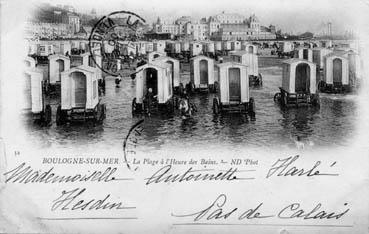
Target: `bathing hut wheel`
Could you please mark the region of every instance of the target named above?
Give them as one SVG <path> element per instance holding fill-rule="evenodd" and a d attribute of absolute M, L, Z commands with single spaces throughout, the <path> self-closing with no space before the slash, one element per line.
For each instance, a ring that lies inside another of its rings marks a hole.
<path fill-rule="evenodd" d="M 281 100 L 281 93 L 279 92 L 275 94 L 273 99 L 275 103 L 276 102 L 280 102 Z"/>

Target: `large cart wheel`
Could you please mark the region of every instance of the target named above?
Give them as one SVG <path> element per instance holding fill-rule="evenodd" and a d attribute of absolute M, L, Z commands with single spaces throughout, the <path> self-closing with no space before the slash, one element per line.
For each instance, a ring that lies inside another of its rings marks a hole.
<path fill-rule="evenodd" d="M 274 102 L 280 102 L 281 97 L 281 93 L 277 93 L 274 95 L 274 99 L 273 97 Z"/>
<path fill-rule="evenodd" d="M 219 103 L 217 98 L 214 98 L 213 101 L 213 113 L 215 114 L 219 114 Z"/>
<path fill-rule="evenodd" d="M 65 124 L 66 120 L 66 116 L 64 111 L 62 111 L 60 104 L 57 109 L 56 118 L 56 124 L 59 126 Z"/>
<path fill-rule="evenodd" d="M 46 125 L 49 125 L 51 123 L 52 115 L 52 110 L 50 105 L 46 105 L 44 115 L 44 121 Z"/>

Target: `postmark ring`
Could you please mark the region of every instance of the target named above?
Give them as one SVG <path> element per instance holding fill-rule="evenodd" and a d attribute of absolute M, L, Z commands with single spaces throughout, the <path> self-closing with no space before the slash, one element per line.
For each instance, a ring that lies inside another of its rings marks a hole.
<path fill-rule="evenodd" d="M 123 38 L 115 33 L 114 29 L 118 27 L 122 27 L 132 31 L 137 38 L 137 28 L 140 23 L 147 23 L 144 19 L 135 13 L 128 11 L 116 11 L 102 17 L 95 25 L 91 31 L 88 41 L 89 50 L 93 61 L 96 66 L 101 70 L 106 73 L 112 76 L 118 76 L 119 74 L 116 63 L 111 63 L 111 58 L 108 58 L 104 46 L 104 42 L 115 48 L 116 43 L 121 39 L 132 39 L 128 36 Z M 94 44 L 97 43 L 101 45 L 99 49 L 103 58 L 101 60 L 101 64 L 98 63 L 95 57 L 96 56 L 95 51 Z M 107 64 L 104 68 L 103 57 L 105 56 Z M 124 24 L 118 22 L 122 20 L 113 20 L 116 19 L 125 19 Z M 113 58 L 120 55 L 111 53 Z M 134 22 L 131 18 L 135 17 Z M 123 15 L 118 18 L 120 14 Z"/>

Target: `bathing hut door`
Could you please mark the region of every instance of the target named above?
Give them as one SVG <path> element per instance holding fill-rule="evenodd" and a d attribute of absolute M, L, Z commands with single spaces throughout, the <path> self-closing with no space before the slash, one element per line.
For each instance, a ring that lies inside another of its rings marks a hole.
<path fill-rule="evenodd" d="M 65 65 L 63 60 L 59 59 L 55 62 L 57 62 L 59 68 L 58 73 L 58 80 L 56 80 L 60 82 L 61 80 L 61 72 L 63 72 L 65 68 Z"/>
<path fill-rule="evenodd" d="M 338 58 L 337 58 L 333 60 L 333 81 L 334 85 L 336 83 L 342 83 L 342 60 Z"/>
<path fill-rule="evenodd" d="M 146 77 L 145 75 L 146 83 L 146 90 L 144 90 L 144 94 L 146 94 L 149 88 L 151 88 L 154 96 L 158 94 L 158 73 L 156 69 L 154 68 L 146 68 L 145 71 Z"/>
<path fill-rule="evenodd" d="M 200 60 L 200 84 L 208 84 L 208 61 L 206 60 Z"/>
<path fill-rule="evenodd" d="M 241 101 L 241 90 L 240 73 L 240 69 L 238 68 L 229 68 L 229 95 L 230 101 Z"/>
<path fill-rule="evenodd" d="M 308 60 L 309 56 L 308 57 L 309 51 L 308 49 L 303 49 L 303 59 Z"/>
<path fill-rule="evenodd" d="M 295 80 L 295 92 L 298 93 L 306 93 L 309 91 L 310 83 L 310 68 L 308 64 L 300 63 L 302 64 L 297 65 L 296 69 Z"/>
<path fill-rule="evenodd" d="M 74 94 L 75 92 L 75 107 L 85 107 L 86 103 L 86 77 L 83 73 L 79 72 L 75 72 L 73 76 L 74 83 L 75 87 Z"/>
<path fill-rule="evenodd" d="M 254 53 L 254 49 L 253 46 L 249 46 L 248 52 L 250 53 Z"/>

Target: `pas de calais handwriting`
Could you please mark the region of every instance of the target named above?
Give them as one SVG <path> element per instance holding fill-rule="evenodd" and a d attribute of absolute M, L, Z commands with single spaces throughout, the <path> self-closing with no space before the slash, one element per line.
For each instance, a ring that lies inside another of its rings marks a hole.
<path fill-rule="evenodd" d="M 349 212 L 348 203 L 344 203 L 339 211 L 330 211 L 324 210 L 323 205 L 319 202 L 311 207 L 304 207 L 299 203 L 292 203 L 282 207 L 276 211 L 272 212 L 273 211 L 265 212 L 266 206 L 263 201 L 257 205 L 250 208 L 239 207 L 227 208 L 227 196 L 224 194 L 220 194 L 215 200 L 210 202 L 210 204 L 199 210 L 185 214 L 172 214 L 172 216 L 179 218 L 189 218 L 191 222 L 211 222 L 229 220 L 238 220 L 269 219 L 273 218 L 282 219 L 290 219 L 313 220 L 338 220 L 345 216 Z"/>
<path fill-rule="evenodd" d="M 279 159 L 272 165 L 268 172 L 265 178 L 269 178 L 274 176 L 281 177 L 304 176 L 308 177 L 319 176 L 336 176 L 340 175 L 336 173 L 332 173 L 322 172 L 318 169 L 320 168 L 322 163 L 321 161 L 316 161 L 313 166 L 312 164 L 309 168 L 299 168 L 295 165 L 296 161 L 301 157 L 298 155 L 280 159 Z M 336 162 L 334 162 L 328 167 L 333 168 L 336 164 Z"/>

